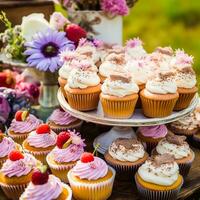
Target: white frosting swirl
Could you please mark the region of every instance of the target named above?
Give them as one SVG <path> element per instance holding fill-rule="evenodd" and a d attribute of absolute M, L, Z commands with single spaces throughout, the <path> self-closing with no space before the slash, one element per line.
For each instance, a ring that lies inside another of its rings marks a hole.
<path fill-rule="evenodd" d="M 159 185 L 165 186 L 169 186 L 173 184 L 173 183 L 177 181 L 179 173 L 179 168 L 177 163 L 176 162 L 165 164 L 160 165 L 162 166 L 154 166 L 150 160 L 148 160 L 138 169 L 138 173 L 139 175 L 144 181 Z"/>
<path fill-rule="evenodd" d="M 196 83 L 197 83 L 195 73 L 194 75 L 189 73 L 187 74 L 185 73 L 177 72 L 175 78 L 176 83 L 177 87 L 182 88 L 187 88 L 189 89 L 195 87 Z"/>
<path fill-rule="evenodd" d="M 172 155 L 176 158 L 174 159 L 181 159 L 190 155 L 190 148 L 189 146 L 185 141 L 183 145 L 178 145 L 170 143 L 165 139 L 164 139 L 160 141 L 157 146 L 156 149 L 157 152 L 162 155 L 163 154 L 167 153 Z"/>
<path fill-rule="evenodd" d="M 124 97 L 125 96 L 134 94 L 139 92 L 139 88 L 136 83 L 135 83 L 132 81 L 128 83 L 125 83 L 119 80 L 113 81 L 109 79 L 106 79 L 103 84 L 101 88 L 103 94 L 111 95 L 120 97 Z"/>
<path fill-rule="evenodd" d="M 147 53 L 144 49 L 142 45 L 141 46 L 129 47 L 126 48 L 125 55 L 126 60 L 135 59 L 139 58 L 144 57 L 148 54 Z"/>
<path fill-rule="evenodd" d="M 72 67 L 69 63 L 64 63 L 64 65 L 60 68 L 58 74 L 59 72 L 59 76 L 65 79 L 68 79 L 69 75 L 73 68 Z"/>

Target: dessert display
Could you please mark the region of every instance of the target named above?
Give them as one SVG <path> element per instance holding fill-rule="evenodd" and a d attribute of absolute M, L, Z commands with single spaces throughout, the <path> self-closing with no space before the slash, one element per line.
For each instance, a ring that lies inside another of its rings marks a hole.
<path fill-rule="evenodd" d="M 30 153 L 43 163 L 46 164 L 46 157 L 49 152 L 55 147 L 56 143 L 57 136 L 55 132 L 51 130 L 51 129 L 48 124 L 42 124 L 38 126 L 36 130 L 31 132 L 27 138 L 23 143 L 22 145 L 24 150 L 29 153 Z"/>
<path fill-rule="evenodd" d="M 30 154 L 24 153 L 19 152 L 21 151 L 14 150 L 9 153 L 8 158 L 0 170 L 0 185 L 2 189 L 6 195 L 9 199 L 18 200 L 21 195 L 30 181 L 31 179 L 32 174 L 37 165 L 38 165 L 42 164 L 38 161 L 37 161 L 35 157 Z"/>
<path fill-rule="evenodd" d="M 97 157 L 90 153 L 86 152 L 82 154 L 81 158 L 77 163 L 68 173 L 68 178 L 73 194 L 74 198 L 82 200 L 89 199 L 94 199 L 99 200 L 104 199 L 108 199 L 112 192 L 113 184 L 115 177 L 115 170 L 107 165 L 105 161 L 98 157 Z"/>
<path fill-rule="evenodd" d="M 108 150 L 104 155 L 106 162 L 116 170 L 117 174 L 121 180 L 122 179 L 127 178 L 132 179 L 132 178 L 140 166 L 147 160 L 148 156 L 148 155 L 145 151 L 143 146 L 141 142 L 137 141 L 136 139 L 118 138 L 110 145 Z"/>
<path fill-rule="evenodd" d="M 55 109 L 51 115 L 49 117 L 47 121 L 47 122 L 50 127 L 54 132 L 59 133 L 62 131 L 65 131 L 69 129 L 74 129 L 78 130 L 80 129 L 83 122 L 75 117 L 74 117 L 67 112 L 66 112 L 61 108 L 59 109 Z"/>
<path fill-rule="evenodd" d="M 80 158 L 84 150 L 85 145 L 84 141 L 79 134 L 74 131 L 64 131 L 66 132 L 62 132 L 57 136 L 57 140 L 56 147 L 48 154 L 46 159 L 52 173 L 56 176 L 60 178 L 62 182 L 68 183 L 67 175 L 69 170 L 73 168 L 76 164 L 76 163 Z"/>
<path fill-rule="evenodd" d="M 72 192 L 69 186 L 61 182 L 60 179 L 53 175 L 49 175 L 47 171 L 47 167 L 46 166 L 42 166 L 36 169 L 35 169 L 33 173 L 32 174 L 31 181 L 28 185 L 23 193 L 19 199 L 22 200 L 27 200 L 31 199 L 38 200 L 71 200 L 72 198 Z"/>
<path fill-rule="evenodd" d="M 159 142 L 154 151 L 154 153 L 162 155 L 165 154 L 169 154 L 173 156 L 176 162 L 179 166 L 179 170 L 181 175 L 185 178 L 188 174 L 194 160 L 195 156 L 194 152 L 192 150 L 189 146 L 189 145 L 186 141 L 185 142 L 186 138 L 185 136 L 180 136 L 170 133 L 163 139 Z"/>
<path fill-rule="evenodd" d="M 28 137 L 29 133 L 35 130 L 42 122 L 42 121 L 38 119 L 33 115 L 28 113 L 30 112 L 27 111 L 17 111 L 15 115 L 15 117 L 12 121 L 10 126 L 8 130 L 8 135 L 16 142 L 20 144 L 22 144 L 24 140 Z"/>
<path fill-rule="evenodd" d="M 182 186 L 183 182 L 183 178 L 179 173 L 179 169 L 178 165 L 174 160 L 173 156 L 167 154 L 151 157 L 138 169 L 138 171 L 135 176 L 136 185 L 141 198 L 145 199 L 149 199 L 150 196 L 152 200 L 153 199 L 156 200 L 167 199 L 176 200 L 178 194 Z"/>

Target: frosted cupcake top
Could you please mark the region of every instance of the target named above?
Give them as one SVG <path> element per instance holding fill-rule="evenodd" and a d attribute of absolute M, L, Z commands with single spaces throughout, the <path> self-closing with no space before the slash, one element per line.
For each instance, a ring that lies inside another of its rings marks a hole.
<path fill-rule="evenodd" d="M 156 94 L 175 94 L 177 92 L 177 88 L 175 80 L 173 79 L 174 77 L 174 73 L 168 72 L 170 73 L 160 73 L 154 77 L 152 77 L 152 79 L 147 81 L 146 85 L 146 89 L 151 93 Z"/>
<path fill-rule="evenodd" d="M 42 122 L 41 120 L 37 119 L 34 115 L 30 114 L 25 121 L 18 121 L 15 119 L 12 120 L 9 130 L 14 131 L 16 133 L 23 133 L 30 132 L 36 129 Z"/>
<path fill-rule="evenodd" d="M 74 168 L 72 170 L 73 175 L 79 177 L 80 179 L 95 180 L 102 178 L 106 176 L 108 172 L 108 167 L 105 161 L 98 157 L 94 157 L 94 160 L 90 162 L 85 163 L 80 160 L 81 161 L 78 161 Z"/>
<path fill-rule="evenodd" d="M 174 160 L 173 156 L 172 156 L 169 154 L 162 154 L 164 155 L 160 155 L 149 158 L 138 170 L 138 173 L 141 178 L 145 181 L 151 183 L 164 186 L 169 186 L 176 182 L 178 178 L 179 173 L 179 169 L 178 165 Z"/>
<path fill-rule="evenodd" d="M 64 111 L 60 109 L 55 109 L 48 119 L 48 122 L 53 122 L 58 125 L 65 126 L 63 125 L 68 125 L 78 120 L 77 119 L 77 118 L 74 117 L 67 112 Z"/>
<path fill-rule="evenodd" d="M 125 73 L 113 73 L 109 78 L 105 80 L 101 88 L 103 94 L 115 96 L 120 97 L 126 97 L 124 96 L 135 94 L 139 92 L 139 88 L 135 82 L 133 82 L 132 77 Z"/>
<path fill-rule="evenodd" d="M 134 162 L 144 157 L 145 151 L 143 145 L 138 141 L 134 139 L 120 138 L 119 138 L 112 142 L 112 143 L 109 147 L 108 152 L 113 158 L 117 160 L 122 161 Z"/>
<path fill-rule="evenodd" d="M 138 131 L 144 136 L 146 137 L 150 137 L 155 139 L 160 138 L 162 138 L 166 136 L 168 132 L 167 127 L 164 125 L 159 125 L 155 126 L 149 126 L 139 127 Z"/>
<path fill-rule="evenodd" d="M 12 150 L 16 149 L 16 145 L 14 141 L 13 142 L 12 138 L 7 137 L 3 137 L 0 142 L 0 158 L 2 158 L 8 155 Z"/>
<path fill-rule="evenodd" d="M 161 140 L 158 144 L 156 148 L 157 153 L 162 154 L 160 155 L 167 153 L 173 155 L 175 159 L 181 159 L 190 155 L 191 151 L 189 146 L 187 142 L 186 141 L 185 142 L 186 138 L 185 136 L 181 136 L 170 134 L 171 135 L 167 135 L 167 137 Z"/>
<path fill-rule="evenodd" d="M 26 175 L 32 171 L 35 168 L 39 161 L 36 160 L 35 157 L 30 154 L 25 153 L 24 155 L 23 153 L 24 158 L 20 159 L 21 160 L 12 161 L 9 159 L 4 163 L 0 171 L 1 172 L 6 176 L 11 177 L 15 176 L 20 177 Z"/>
<path fill-rule="evenodd" d="M 47 183 L 40 185 L 36 185 L 31 182 L 29 184 L 20 198 L 20 200 L 51 200 L 56 199 L 59 197 L 63 190 L 63 185 L 59 178 L 53 175 L 49 175 L 49 178 Z"/>
<path fill-rule="evenodd" d="M 148 54 L 147 53 L 144 49 L 143 46 L 143 42 L 138 38 L 133 38 L 135 39 L 128 40 L 126 44 L 125 53 L 126 60 L 130 60 L 144 57 Z"/>

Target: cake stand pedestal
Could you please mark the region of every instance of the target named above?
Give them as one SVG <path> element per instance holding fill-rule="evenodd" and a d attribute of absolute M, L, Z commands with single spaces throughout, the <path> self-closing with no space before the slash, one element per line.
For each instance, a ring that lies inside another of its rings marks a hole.
<path fill-rule="evenodd" d="M 118 138 L 131 138 L 136 137 L 135 133 L 131 127 L 148 126 L 158 125 L 163 124 L 169 123 L 177 120 L 187 115 L 193 111 L 197 105 L 198 103 L 198 95 L 195 96 L 189 107 L 181 111 L 175 112 L 174 112 L 169 116 L 161 118 L 148 118 L 143 115 L 141 109 L 136 109 L 134 114 L 131 118 L 127 119 L 116 119 L 105 117 L 102 109 L 101 104 L 99 104 L 97 109 L 93 111 L 83 112 L 71 108 L 60 89 L 58 91 L 58 100 L 62 108 L 73 116 L 82 120 L 99 124 L 103 125 L 114 126 L 111 130 L 98 136 L 94 141 L 93 146 L 96 146 L 98 143 L 100 146 L 97 151 L 103 154 L 107 151 L 108 147 L 112 142 L 114 140 Z"/>

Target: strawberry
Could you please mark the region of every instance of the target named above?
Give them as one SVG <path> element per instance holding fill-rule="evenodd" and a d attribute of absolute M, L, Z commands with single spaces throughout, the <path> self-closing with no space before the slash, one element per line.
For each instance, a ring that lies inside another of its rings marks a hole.
<path fill-rule="evenodd" d="M 80 162 L 86 163 L 94 161 L 94 155 L 93 154 L 88 152 L 84 152 L 81 156 L 80 160 L 82 161 Z"/>
<path fill-rule="evenodd" d="M 49 176 L 48 172 L 47 171 L 47 167 L 45 166 L 41 166 L 41 167 L 35 170 L 32 175 L 32 183 L 35 185 L 42 185 L 48 182 Z"/>
<path fill-rule="evenodd" d="M 24 155 L 19 151 L 17 150 L 13 150 L 9 153 L 8 158 L 12 161 L 16 161 L 24 158 Z"/>
<path fill-rule="evenodd" d="M 68 39 L 72 41 L 76 44 L 78 44 L 79 40 L 82 38 L 86 38 L 87 34 L 85 30 L 81 27 L 79 25 L 73 24 L 69 24 L 65 29 L 66 35 Z"/>
<path fill-rule="evenodd" d="M 40 126 L 36 129 L 36 133 L 39 134 L 43 134 L 50 133 L 51 129 L 50 131 L 50 128 L 48 124 L 43 124 L 39 125 Z"/>
<path fill-rule="evenodd" d="M 69 132 L 64 131 L 60 133 L 59 134 L 57 137 L 57 143 L 56 143 L 58 148 L 62 149 L 65 145 L 65 149 L 67 147 L 68 141 L 69 140 L 71 136 Z"/>
<path fill-rule="evenodd" d="M 16 122 L 17 121 L 25 121 L 29 115 L 29 112 L 27 111 L 17 111 L 15 115 Z"/>

